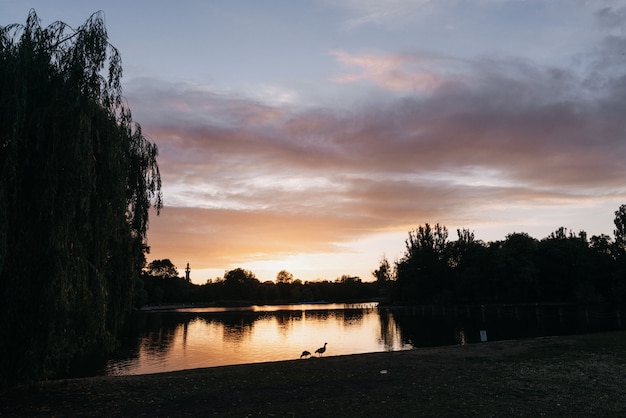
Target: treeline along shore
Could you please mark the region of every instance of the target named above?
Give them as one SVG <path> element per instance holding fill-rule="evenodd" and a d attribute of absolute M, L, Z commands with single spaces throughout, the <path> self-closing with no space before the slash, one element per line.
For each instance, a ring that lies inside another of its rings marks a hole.
<path fill-rule="evenodd" d="M 446 226 L 425 224 L 409 232 L 405 244 L 406 249 L 401 258 L 392 263 L 384 256 L 368 280 L 346 274 L 334 280 L 301 281 L 285 270 L 278 273 L 275 280 L 260 281 L 252 271 L 240 268 L 226 271 L 223 277 L 207 280 L 205 284 L 197 285 L 178 276 L 178 271 L 169 259 L 155 260 L 146 266 L 135 296 L 137 308 L 149 304 L 192 302 L 200 303 L 215 302 L 223 304 L 242 303 L 270 303 L 316 301 L 351 301 L 378 300 L 389 305 L 431 305 L 560 303 L 581 304 L 614 303 L 626 303 L 626 205 L 622 205 L 615 213 L 614 238 L 603 234 L 589 237 L 585 231 L 574 232 L 562 227 L 540 240 L 523 233 L 510 233 L 502 240 L 487 243 L 476 239 L 472 231 L 465 229 L 457 229 L 457 240 L 451 241 Z"/>

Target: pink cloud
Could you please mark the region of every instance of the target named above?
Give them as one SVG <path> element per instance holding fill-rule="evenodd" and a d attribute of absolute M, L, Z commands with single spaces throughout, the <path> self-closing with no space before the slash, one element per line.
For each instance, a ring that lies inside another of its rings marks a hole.
<path fill-rule="evenodd" d="M 410 55 L 391 54 L 379 55 L 370 54 L 352 55 L 342 51 L 331 51 L 331 55 L 335 56 L 338 62 L 347 67 L 356 68 L 356 72 L 350 72 L 346 74 L 333 77 L 332 81 L 336 83 L 350 83 L 363 80 L 370 80 L 384 89 L 395 91 L 424 91 L 429 92 L 440 86 L 443 82 L 443 78 L 438 69 L 433 68 L 433 57 L 429 58 Z"/>
<path fill-rule="evenodd" d="M 408 94 L 400 99 L 389 98 L 341 112 L 332 107 L 310 109 L 269 104 L 191 86 L 169 86 L 156 83 L 131 90 L 134 114 L 160 149 L 160 163 L 164 181 L 166 209 L 151 225 L 150 234 L 159 258 L 184 252 L 198 265 L 215 266 L 289 254 L 334 251 L 338 245 L 382 231 L 407 230 L 417 224 L 442 220 L 487 222 L 493 208 L 552 206 L 575 207 L 592 199 L 625 199 L 623 180 L 626 176 L 626 124 L 624 120 L 626 81 L 610 72 L 582 74 L 566 69 L 545 68 L 526 61 L 504 58 L 466 62 L 458 80 L 452 70 L 444 77 L 429 68 L 419 56 L 358 56 L 337 52 L 336 59 L 359 69 L 354 78 L 370 78 L 385 89 L 428 90 L 428 94 Z M 422 75 L 433 82 L 419 82 Z"/>

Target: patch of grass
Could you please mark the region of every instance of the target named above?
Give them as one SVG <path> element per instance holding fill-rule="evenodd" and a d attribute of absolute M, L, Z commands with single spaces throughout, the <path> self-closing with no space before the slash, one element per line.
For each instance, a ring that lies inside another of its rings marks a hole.
<path fill-rule="evenodd" d="M 618 416 L 626 414 L 626 398 L 622 395 L 626 382 L 626 332 L 556 337 L 413 350 L 409 351 L 332 357 L 191 370 L 178 372 L 136 376 L 102 377 L 45 382 L 36 386 L 16 388 L 3 396 L 0 408 L 0 415 L 15 416 L 253 416 L 276 417 L 433 416 Z"/>

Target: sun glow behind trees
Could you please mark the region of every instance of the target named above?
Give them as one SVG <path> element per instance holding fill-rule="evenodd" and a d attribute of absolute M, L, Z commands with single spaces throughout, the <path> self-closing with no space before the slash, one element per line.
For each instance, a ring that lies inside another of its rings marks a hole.
<path fill-rule="evenodd" d="M 306 281 L 350 274 L 366 278 L 383 252 L 392 259 L 401 256 L 404 232 L 426 222 L 446 224 L 450 229 L 472 228 L 480 240 L 499 240 L 512 231 L 523 231 L 540 238 L 562 224 L 594 234 L 611 233 L 611 212 L 626 200 L 622 179 L 626 178 L 623 106 L 625 0 L 607 2 L 558 0 L 516 1 L 405 1 L 357 2 L 348 0 L 297 2 L 276 8 L 257 2 L 191 2 L 154 5 L 146 0 L 129 3 L 108 2 L 105 11 L 112 38 L 124 56 L 124 94 L 147 135 L 158 143 L 167 204 L 165 215 L 151 223 L 151 259 L 170 258 L 181 267 L 190 261 L 197 284 L 240 265 L 258 272 L 261 279 L 271 279 L 284 267 Z M 76 21 L 92 12 L 88 2 L 29 0 L 48 20 Z M 0 12 L 5 24 L 23 19 L 25 3 L 1 2 Z M 342 254 L 331 261 L 319 262 L 326 254 Z M 302 270 L 290 263 L 296 258 L 304 261 Z M 256 269 L 259 263 L 268 263 L 267 274 Z M 382 243 L 394 231 L 393 245 Z M 297 229 L 301 235 L 276 233 Z"/>

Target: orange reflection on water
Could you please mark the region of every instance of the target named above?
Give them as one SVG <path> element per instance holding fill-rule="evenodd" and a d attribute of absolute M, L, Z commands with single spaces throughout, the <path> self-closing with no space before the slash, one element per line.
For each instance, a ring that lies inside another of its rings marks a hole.
<path fill-rule="evenodd" d="M 406 349 L 411 347 L 403 344 L 392 318 L 384 313 L 380 314 L 375 304 L 346 305 L 342 304 L 316 304 L 255 307 L 243 310 L 208 308 L 187 309 L 174 312 L 146 313 L 148 320 L 155 320 L 156 324 L 149 327 L 138 340 L 137 356 L 109 362 L 106 374 L 142 374 L 204 367 L 298 359 L 304 350 L 314 353 L 316 349 L 328 343 L 324 356 L 330 356 Z"/>

